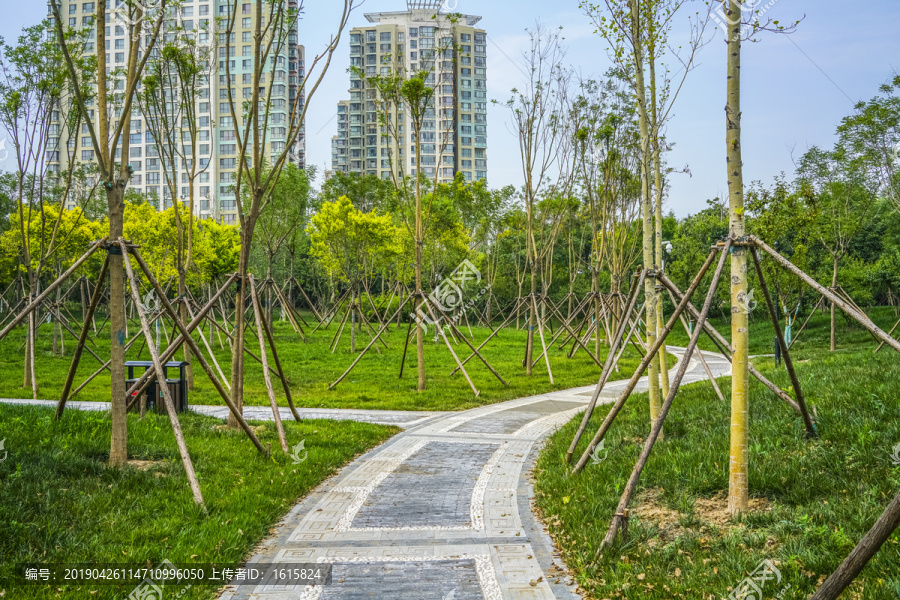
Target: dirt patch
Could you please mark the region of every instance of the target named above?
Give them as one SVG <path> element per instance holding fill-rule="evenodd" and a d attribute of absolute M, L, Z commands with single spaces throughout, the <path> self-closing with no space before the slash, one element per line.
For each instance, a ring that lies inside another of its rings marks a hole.
<path fill-rule="evenodd" d="M 230 427 L 226 424 L 215 426 L 215 430 L 219 431 L 232 432 L 240 432 L 241 434 L 245 434 L 243 428 L 239 428 L 235 429 Z M 249 427 L 254 434 L 258 436 L 266 431 L 266 425 L 262 425 L 256 426 L 249 425 Z"/>
<path fill-rule="evenodd" d="M 132 467 L 140 471 L 149 471 L 157 467 L 164 467 L 168 462 L 164 460 L 151 461 L 153 460 L 139 460 L 133 459 L 127 461 L 127 465 Z M 166 475 L 162 472 L 157 471 L 152 474 L 158 477 L 162 477 Z"/>
<path fill-rule="evenodd" d="M 643 521 L 651 523 L 659 529 L 659 539 L 664 542 L 670 541 L 689 533 L 702 533 L 708 531 L 711 525 L 721 529 L 738 529 L 745 526 L 741 523 L 735 521 L 728 512 L 727 494 L 721 492 L 711 498 L 699 498 L 695 501 L 693 515 L 686 514 L 669 508 L 661 503 L 662 489 L 655 488 L 646 491 L 639 498 L 639 505 L 629 512 L 632 516 L 637 516 Z M 771 511 L 770 502 L 764 498 L 754 498 L 750 500 L 748 513 Z M 694 523 L 701 522 L 695 526 L 686 526 L 681 523 Z"/>
<path fill-rule="evenodd" d="M 695 501 L 694 508 L 696 516 L 702 521 L 708 522 L 716 525 L 722 528 L 735 527 L 739 525 L 733 521 L 731 516 L 728 512 L 728 500 L 725 492 L 721 492 L 710 499 L 700 498 Z M 769 501 L 764 498 L 750 498 L 747 513 L 766 512 L 772 511 Z"/>

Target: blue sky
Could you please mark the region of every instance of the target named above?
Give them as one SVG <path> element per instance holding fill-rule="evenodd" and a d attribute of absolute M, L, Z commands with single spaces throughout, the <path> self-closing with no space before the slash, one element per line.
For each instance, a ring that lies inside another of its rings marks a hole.
<path fill-rule="evenodd" d="M 841 118 L 852 113 L 855 102 L 871 98 L 894 71 L 900 70 L 900 39 L 894 26 L 900 13 L 900 4 L 895 0 L 852 2 L 832 0 L 777 0 L 769 14 L 783 22 L 806 17 L 793 35 L 762 35 L 759 43 L 746 44 L 743 59 L 743 119 L 745 178 L 769 183 L 779 172 L 793 173 L 793 159 L 812 145 L 829 146 Z M 682 216 L 704 208 L 706 200 L 726 193 L 724 153 L 725 45 L 720 35 L 700 52 L 698 68 L 691 73 L 669 124 L 668 137 L 676 146 L 667 159 L 672 166 L 689 166 L 692 175 L 673 175 L 667 208 Z M 597 36 L 575 0 L 458 0 L 457 11 L 484 17 L 480 25 L 488 31 L 488 98 L 504 101 L 523 76 L 517 66 L 527 42 L 526 30 L 538 20 L 549 26 L 562 26 L 568 48 L 567 61 L 586 77 L 602 75 L 610 65 L 605 41 Z M 323 169 L 330 166 L 330 139 L 337 128 L 333 119 L 337 100 L 348 98 L 348 45 L 346 37 L 325 80 L 313 99 L 307 117 L 307 160 Z M 509 132 L 506 108 L 489 107 L 489 174 L 491 186 L 520 185 L 522 180 L 516 140 Z M 326 44 L 340 11 L 337 0 L 308 0 L 299 33 L 307 49 L 307 65 Z M 47 3 L 2 1 L 5 17 L 0 23 L 0 37 L 15 38 L 21 28 L 43 18 Z M 405 0 L 365 0 L 352 17 L 351 25 L 365 25 L 364 13 L 405 9 Z M 674 36 L 682 24 L 676 21 Z"/>

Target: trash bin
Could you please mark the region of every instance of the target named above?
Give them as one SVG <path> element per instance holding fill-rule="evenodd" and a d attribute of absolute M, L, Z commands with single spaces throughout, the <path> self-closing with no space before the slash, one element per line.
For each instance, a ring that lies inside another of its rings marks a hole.
<path fill-rule="evenodd" d="M 186 368 L 190 364 L 186 362 L 169 362 L 164 365 L 164 373 L 166 377 L 166 384 L 171 394 L 176 413 L 188 411 L 188 394 L 186 376 Z M 138 404 L 141 408 L 142 416 L 148 409 L 160 414 L 167 414 L 165 399 L 155 377 L 153 378 L 146 388 L 145 397 L 141 398 Z M 134 368 L 153 369 L 153 363 L 149 361 L 131 361 L 125 363 L 129 378 L 126 382 L 127 388 L 139 380 L 134 378 Z M 168 372 L 169 368 L 178 368 L 179 378 L 168 378 Z"/>

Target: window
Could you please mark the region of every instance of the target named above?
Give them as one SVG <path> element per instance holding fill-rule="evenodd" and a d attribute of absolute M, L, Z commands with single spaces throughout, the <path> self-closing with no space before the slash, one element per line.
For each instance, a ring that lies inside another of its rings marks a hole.
<path fill-rule="evenodd" d="M 157 173 L 146 173 L 146 181 L 148 185 L 158 185 L 160 182 L 160 175 L 157 171 Z"/>
<path fill-rule="evenodd" d="M 245 29 L 249 29 L 251 26 L 251 18 L 243 18 L 242 21 L 242 27 Z"/>
<path fill-rule="evenodd" d="M 182 16 L 185 17 L 192 17 L 194 14 L 193 10 L 193 6 L 186 6 L 182 7 Z"/>
<path fill-rule="evenodd" d="M 220 161 L 220 169 L 236 169 L 236 159 L 232 158 L 221 158 Z"/>
<path fill-rule="evenodd" d="M 471 42 L 472 38 L 471 34 L 465 34 L 465 33 L 460 35 L 460 41 L 463 42 Z"/>
<path fill-rule="evenodd" d="M 199 8 L 199 15 L 201 16 L 205 16 L 209 14 L 209 6 L 207 5 L 201 5 Z"/>

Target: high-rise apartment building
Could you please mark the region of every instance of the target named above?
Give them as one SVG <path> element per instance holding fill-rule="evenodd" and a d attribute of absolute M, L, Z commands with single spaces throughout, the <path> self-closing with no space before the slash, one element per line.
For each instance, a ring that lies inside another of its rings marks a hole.
<path fill-rule="evenodd" d="M 468 182 L 487 178 L 487 130 L 486 31 L 475 27 L 482 17 L 442 13 L 442 0 L 407 0 L 407 11 L 371 13 L 364 15 L 371 25 L 352 29 L 349 36 L 351 65 L 350 100 L 339 102 L 337 110 L 337 134 L 332 140 L 332 171 L 355 172 L 389 178 L 392 173 L 414 176 L 419 170 L 431 178 L 437 174 L 439 181 L 449 181 L 459 172 Z M 429 72 L 425 83 L 435 91 L 433 105 L 427 112 L 421 136 L 421 165 L 416 165 L 414 141 L 408 114 L 397 114 L 390 127 L 384 127 L 379 115 L 384 112 L 377 89 L 368 82 L 368 77 L 401 74 L 407 76 L 424 71 Z"/>
<path fill-rule="evenodd" d="M 239 160 L 238 148 L 228 95 L 229 81 L 239 120 L 243 113 L 242 104 L 251 98 L 254 72 L 253 45 L 257 3 L 265 0 L 239 0 L 230 41 L 225 31 L 235 0 L 183 0 L 176 7 L 170 8 L 158 44 L 170 42 L 173 31 L 192 32 L 197 44 L 210 50 L 212 63 L 204 83 L 197 92 L 196 113 L 199 132 L 197 154 L 200 169 L 205 169 L 194 181 L 194 204 L 196 214 L 203 218 L 215 218 L 227 223 L 237 223 L 237 210 L 233 187 Z M 266 149 L 272 164 L 285 148 L 290 130 L 288 119 L 301 113 L 304 98 L 299 88 L 305 75 L 305 50 L 298 42 L 297 21 L 285 25 L 286 41 L 264 66 L 260 97 L 271 97 Z M 172 192 L 166 178 L 166 172 L 175 178 L 177 198 L 186 203 L 190 192 L 187 160 L 176 158 L 173 164 L 163 164 L 151 126 L 136 103 L 129 117 L 130 125 L 124 131 L 129 137 L 129 155 L 126 159 L 135 171 L 128 188 L 157 199 L 161 208 L 172 207 Z M 126 67 L 128 56 L 127 5 L 121 0 L 108 0 L 105 17 L 107 65 L 111 73 Z M 64 26 L 85 30 L 87 35 L 85 54 L 94 54 L 96 3 L 79 0 L 58 0 Z M 50 173 L 68 169 L 66 162 L 72 150 L 76 161 L 89 165 L 95 160 L 94 151 L 86 124 L 81 130 L 58 146 L 51 141 L 49 147 L 60 147 L 60 152 L 48 156 Z M 289 153 L 289 161 L 305 169 L 305 135 L 303 129 Z M 54 114 L 49 135 L 66 137 L 65 115 Z M 151 15 L 159 0 L 147 0 L 142 3 Z M 112 121 L 122 118 L 122 109 L 113 107 Z M 297 9 L 298 0 L 288 0 L 289 8 Z M 261 13 L 267 16 L 270 4 L 265 2 Z M 295 114 L 292 109 L 297 101 L 300 105 Z"/>

